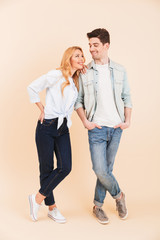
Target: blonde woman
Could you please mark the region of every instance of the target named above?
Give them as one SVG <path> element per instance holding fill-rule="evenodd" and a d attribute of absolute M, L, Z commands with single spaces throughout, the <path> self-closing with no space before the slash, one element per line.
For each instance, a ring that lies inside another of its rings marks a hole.
<path fill-rule="evenodd" d="M 59 223 L 63 223 L 67 222 L 65 218 L 56 207 L 53 191 L 57 186 L 71 171 L 71 148 L 69 132 L 69 128 L 71 125 L 71 119 L 70 119 L 78 93 L 78 82 L 79 70 L 83 70 L 83 65 L 85 61 L 82 49 L 79 47 L 75 46 L 69 48 L 65 51 L 62 59 L 60 68 L 51 71 L 32 82 L 27 89 L 32 103 L 36 103 L 41 112 L 37 125 L 36 132 L 36 143 L 39 161 L 40 179 L 40 188 L 37 194 L 29 195 L 30 211 L 30 215 L 33 221 L 37 221 L 38 217 L 37 217 L 39 209 L 43 200 L 45 201 L 45 205 L 49 206 L 48 213 L 48 217 Z M 45 108 L 40 101 L 39 94 L 43 89 L 46 89 L 46 103 Z M 57 159 L 57 168 L 54 169 L 54 161 L 53 159 L 54 151 Z"/>

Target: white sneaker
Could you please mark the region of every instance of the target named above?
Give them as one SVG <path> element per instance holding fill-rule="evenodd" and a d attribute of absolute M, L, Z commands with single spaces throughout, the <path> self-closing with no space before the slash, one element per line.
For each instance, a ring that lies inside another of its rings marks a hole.
<path fill-rule="evenodd" d="M 61 214 L 59 210 L 55 207 L 51 212 L 49 209 L 48 213 L 48 217 L 50 217 L 50 218 L 58 223 L 65 223 L 66 221 L 65 217 Z"/>
<path fill-rule="evenodd" d="M 31 195 L 29 195 L 30 210 L 30 215 L 33 221 L 37 221 L 37 217 L 39 208 L 41 205 L 40 206 L 37 202 L 36 204 L 35 195 L 33 194 Z"/>

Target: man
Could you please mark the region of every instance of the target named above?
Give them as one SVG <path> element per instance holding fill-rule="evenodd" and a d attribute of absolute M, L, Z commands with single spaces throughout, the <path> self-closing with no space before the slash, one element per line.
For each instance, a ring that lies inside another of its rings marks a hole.
<path fill-rule="evenodd" d="M 122 132 L 122 131 L 130 126 L 131 111 L 132 105 L 130 97 L 130 92 L 126 74 L 124 67 L 112 61 L 108 57 L 108 51 L 110 43 L 110 36 L 107 30 L 99 28 L 87 34 L 89 41 L 89 47 L 93 60 L 88 66 L 85 74 L 81 74 L 79 80 L 79 92 L 75 107 L 76 110 L 86 129 L 88 129 L 89 141 L 93 169 L 97 177 L 97 181 L 95 191 L 93 212 L 95 216 L 100 223 L 105 224 L 109 222 L 109 220 L 102 208 L 107 190 L 116 201 L 116 204 L 119 216 L 122 220 L 127 217 L 127 209 L 125 203 L 125 195 L 121 190 L 117 181 L 112 172 L 115 158 L 118 148 Z"/>

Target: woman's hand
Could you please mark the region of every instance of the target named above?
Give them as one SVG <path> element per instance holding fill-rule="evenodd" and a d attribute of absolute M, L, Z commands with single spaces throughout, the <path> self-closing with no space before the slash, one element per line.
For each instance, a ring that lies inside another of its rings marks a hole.
<path fill-rule="evenodd" d="M 37 102 L 34 104 L 36 104 L 39 109 L 40 109 L 41 113 L 38 120 L 40 120 L 41 124 L 43 123 L 43 120 L 45 116 L 44 111 L 44 107 L 42 103 L 41 102 Z"/>
<path fill-rule="evenodd" d="M 42 125 L 44 118 L 44 112 L 41 112 L 40 117 L 39 115 L 39 119 Z"/>

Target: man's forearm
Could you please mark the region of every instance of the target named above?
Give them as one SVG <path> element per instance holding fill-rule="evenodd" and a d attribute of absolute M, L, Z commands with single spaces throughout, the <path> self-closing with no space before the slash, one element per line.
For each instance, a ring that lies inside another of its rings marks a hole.
<path fill-rule="evenodd" d="M 83 123 L 84 124 L 87 119 L 86 117 L 85 110 L 81 107 L 76 110 L 78 115 Z"/>
<path fill-rule="evenodd" d="M 132 108 L 125 107 L 124 110 L 125 119 L 125 123 L 128 123 L 130 125 L 131 120 L 131 116 Z"/>
<path fill-rule="evenodd" d="M 93 122 L 89 122 L 91 121 L 87 120 L 86 116 L 85 111 L 84 109 L 80 107 L 81 108 L 79 108 L 76 110 L 78 115 L 80 118 L 85 128 L 88 128 L 86 129 L 91 130 L 96 127 L 100 129 L 102 129 L 100 128 L 102 127 L 97 124 Z"/>

